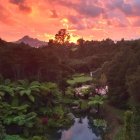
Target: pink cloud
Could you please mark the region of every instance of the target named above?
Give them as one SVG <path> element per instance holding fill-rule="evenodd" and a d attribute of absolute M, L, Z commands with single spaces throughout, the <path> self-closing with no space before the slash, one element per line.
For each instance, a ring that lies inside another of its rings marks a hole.
<path fill-rule="evenodd" d="M 24 11 L 22 12 L 30 13 L 32 11 L 31 7 L 28 6 L 26 2 L 26 0 L 9 0 L 9 2 L 13 4 L 18 6 L 19 10 Z"/>
<path fill-rule="evenodd" d="M 137 35 L 135 34 L 135 30 L 138 31 L 140 26 L 140 0 L 106 0 L 104 1 L 98 0 L 43 0 L 6 0 L 0 3 L 0 37 L 4 38 L 7 40 L 16 40 L 24 35 L 29 35 L 36 38 L 37 37 L 42 40 L 48 40 L 48 36 L 55 34 L 59 29 L 63 28 L 67 28 L 71 32 L 72 32 L 74 36 L 80 36 L 86 39 L 97 39 L 102 40 L 100 39 L 111 37 L 109 38 L 115 39 L 128 38 L 132 38 L 138 36 L 140 32 L 137 32 Z"/>

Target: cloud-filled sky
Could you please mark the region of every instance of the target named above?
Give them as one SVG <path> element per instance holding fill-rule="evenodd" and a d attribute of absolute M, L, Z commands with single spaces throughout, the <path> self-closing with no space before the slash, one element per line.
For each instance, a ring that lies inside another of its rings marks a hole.
<path fill-rule="evenodd" d="M 66 28 L 70 32 L 73 41 L 77 40 L 77 39 L 82 37 L 89 40 L 100 40 L 110 38 L 114 40 L 118 40 L 122 38 L 129 39 L 134 39 L 140 37 L 140 0 L 0 0 L 0 37 L 8 41 L 14 41 L 26 35 L 43 40 L 48 41 L 51 37 L 52 39 L 59 29 Z"/>

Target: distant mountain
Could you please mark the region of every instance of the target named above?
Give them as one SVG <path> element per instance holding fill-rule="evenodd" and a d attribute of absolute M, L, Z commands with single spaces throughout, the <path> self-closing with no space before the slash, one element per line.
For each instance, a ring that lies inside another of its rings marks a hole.
<path fill-rule="evenodd" d="M 32 47 L 36 47 L 37 48 L 41 46 L 47 45 L 48 43 L 44 41 L 41 41 L 35 38 L 32 38 L 28 36 L 24 36 L 24 37 L 15 42 L 16 43 L 24 43 L 30 45 Z"/>

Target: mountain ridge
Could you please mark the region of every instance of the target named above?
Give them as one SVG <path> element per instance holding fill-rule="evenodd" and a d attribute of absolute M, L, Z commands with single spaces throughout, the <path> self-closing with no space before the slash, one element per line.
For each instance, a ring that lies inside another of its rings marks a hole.
<path fill-rule="evenodd" d="M 38 48 L 39 47 L 44 46 L 48 44 L 48 42 L 42 41 L 36 38 L 33 38 L 27 35 L 25 35 L 25 36 L 18 40 L 13 43 L 21 44 L 19 43 L 24 43 L 30 45 L 32 47 Z"/>

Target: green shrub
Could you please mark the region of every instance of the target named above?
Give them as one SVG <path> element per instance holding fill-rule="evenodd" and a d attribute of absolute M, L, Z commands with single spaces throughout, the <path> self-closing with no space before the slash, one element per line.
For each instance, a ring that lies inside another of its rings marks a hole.
<path fill-rule="evenodd" d="M 126 111 L 125 114 L 124 119 L 125 123 L 124 130 L 124 140 L 132 140 L 133 138 L 132 132 L 133 120 L 132 115 L 133 117 L 133 112 L 131 111 Z"/>
<path fill-rule="evenodd" d="M 3 140 L 25 140 L 22 138 L 18 135 L 6 135 L 5 139 Z"/>
<path fill-rule="evenodd" d="M 34 136 L 30 139 L 33 140 L 48 140 L 46 137 L 44 138 L 40 136 Z"/>

